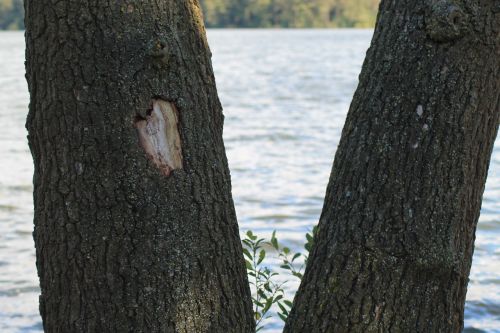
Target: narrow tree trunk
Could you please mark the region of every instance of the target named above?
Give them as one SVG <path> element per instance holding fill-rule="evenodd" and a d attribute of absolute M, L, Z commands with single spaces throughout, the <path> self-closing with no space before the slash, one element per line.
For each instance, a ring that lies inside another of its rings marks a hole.
<path fill-rule="evenodd" d="M 230 178 L 222 137 L 223 116 L 217 94 L 201 14 L 196 0 L 176 1 L 67 1 L 27 0 L 26 5 L 27 78 L 31 95 L 31 102 L 27 125 L 34 162 L 35 241 L 41 288 L 40 306 L 45 332 L 251 332 L 254 328 L 250 296 L 231 192 Z"/>
<path fill-rule="evenodd" d="M 315 242 L 302 283 L 284 332 L 460 332 L 463 325 L 464 304 L 473 251 L 475 232 L 491 154 L 500 119 L 500 8 L 496 1 L 398 1 L 382 0 L 376 30 L 361 73 L 359 85 L 350 108 L 335 159 Z"/>

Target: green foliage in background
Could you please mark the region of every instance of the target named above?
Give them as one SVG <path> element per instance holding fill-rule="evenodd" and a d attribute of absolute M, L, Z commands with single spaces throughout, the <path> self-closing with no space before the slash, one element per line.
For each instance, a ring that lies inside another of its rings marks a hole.
<path fill-rule="evenodd" d="M 201 0 L 207 27 L 284 27 L 295 28 L 336 27 L 374 27 L 379 0 Z"/>
<path fill-rule="evenodd" d="M 16 30 L 24 28 L 23 21 L 24 9 L 22 0 L 0 0 L 0 30 Z"/>
<path fill-rule="evenodd" d="M 251 231 L 247 231 L 243 240 L 243 249 L 248 277 L 252 291 L 252 299 L 256 324 L 256 332 L 262 330 L 267 319 L 271 318 L 273 311 L 278 315 L 281 320 L 286 321 L 290 310 L 292 306 L 292 301 L 288 298 L 284 288 L 285 284 L 289 282 L 291 277 L 302 279 L 302 272 L 307 262 L 308 255 L 313 245 L 313 236 L 317 231 L 317 227 L 314 227 L 311 233 L 306 234 L 305 254 L 299 252 L 295 253 L 285 246 L 281 246 L 276 236 L 276 231 L 273 232 L 270 240 L 260 238 Z M 274 254 L 274 258 L 268 255 Z"/>
<path fill-rule="evenodd" d="M 273 27 L 296 28 L 367 27 L 373 27 L 375 22 L 379 0 L 199 0 L 203 9 L 206 26 L 219 28 L 228 27 L 234 27 L 255 28 L 260 27 L 269 28 Z M 23 17 L 24 13 L 22 0 L 0 0 L 0 29 L 23 29 Z"/>

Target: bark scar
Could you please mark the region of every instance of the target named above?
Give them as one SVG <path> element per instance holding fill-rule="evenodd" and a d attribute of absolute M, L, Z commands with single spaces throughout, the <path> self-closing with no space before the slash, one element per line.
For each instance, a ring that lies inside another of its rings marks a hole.
<path fill-rule="evenodd" d="M 168 42 L 164 39 L 156 39 L 158 40 L 153 40 L 150 44 L 148 48 L 149 48 L 148 54 L 152 57 L 153 61 L 156 65 L 160 67 L 168 65 L 170 57 L 169 47 L 168 46 Z"/>
<path fill-rule="evenodd" d="M 179 131 L 179 115 L 177 109 L 173 103 L 159 99 L 153 99 L 151 106 L 145 118 L 138 115 L 134 122 L 138 134 L 139 144 L 144 150 L 147 156 L 153 163 L 165 176 L 169 176 L 174 169 L 182 169 L 183 165 L 182 160 L 182 156 L 181 141 Z"/>
<path fill-rule="evenodd" d="M 466 14 L 459 5 L 452 0 L 437 0 L 430 8 L 426 25 L 426 29 L 429 37 L 436 42 L 450 42 L 462 38 L 464 35 L 468 25 L 468 18 Z"/>

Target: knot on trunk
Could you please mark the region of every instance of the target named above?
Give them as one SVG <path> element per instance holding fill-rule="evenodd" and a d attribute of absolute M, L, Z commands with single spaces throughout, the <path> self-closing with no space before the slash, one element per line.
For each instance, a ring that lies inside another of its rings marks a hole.
<path fill-rule="evenodd" d="M 468 25 L 468 18 L 466 14 L 459 5 L 448 0 L 439 0 L 431 5 L 426 22 L 426 30 L 429 37 L 436 42 L 450 42 L 462 38 L 464 35 Z"/>
<path fill-rule="evenodd" d="M 498 14 L 496 13 L 500 13 L 500 2 L 496 2 L 495 4 L 494 2 L 492 9 L 493 13 Z"/>
<path fill-rule="evenodd" d="M 148 55 L 152 58 L 154 63 L 159 67 L 163 67 L 168 65 L 170 57 L 170 54 L 167 41 L 164 39 L 154 39 L 150 44 L 148 48 Z"/>

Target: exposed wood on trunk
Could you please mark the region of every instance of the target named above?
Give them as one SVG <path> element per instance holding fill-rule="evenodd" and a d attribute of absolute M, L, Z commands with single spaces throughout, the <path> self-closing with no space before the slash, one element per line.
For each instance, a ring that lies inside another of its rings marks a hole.
<path fill-rule="evenodd" d="M 134 124 L 138 132 L 139 142 L 141 146 L 145 151 L 148 157 L 154 164 L 164 175 L 169 176 L 172 170 L 178 169 L 182 169 L 182 155 L 181 142 L 178 127 L 178 112 L 174 104 L 158 99 L 153 99 L 151 108 L 147 113 L 146 118 L 139 117 L 135 120 Z"/>

